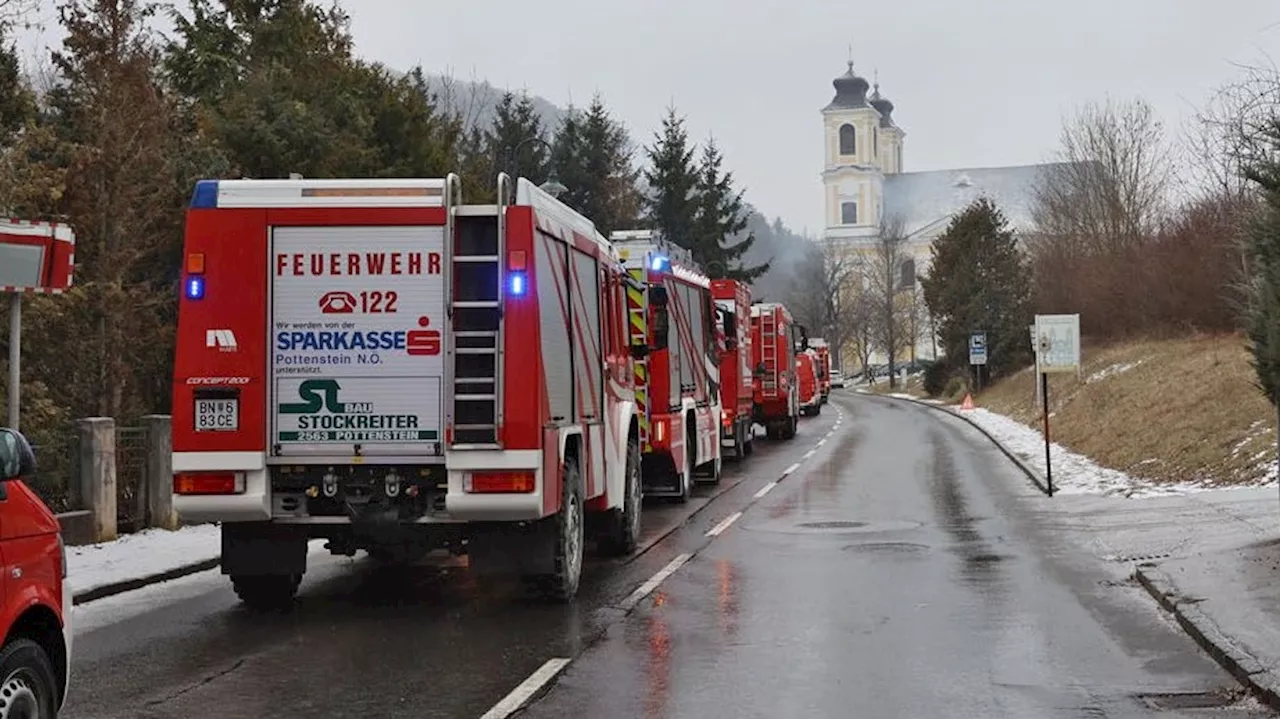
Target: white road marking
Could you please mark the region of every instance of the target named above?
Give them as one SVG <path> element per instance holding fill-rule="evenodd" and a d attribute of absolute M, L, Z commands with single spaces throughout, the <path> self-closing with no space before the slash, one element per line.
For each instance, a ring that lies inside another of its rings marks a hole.
<path fill-rule="evenodd" d="M 808 459 L 812 457 L 816 452 L 816 449 L 812 450 L 811 450 L 804 455 L 803 455 L 802 459 Z"/>
<path fill-rule="evenodd" d="M 656 588 L 668 577 L 676 571 L 685 563 L 691 559 L 693 555 L 688 553 L 682 553 L 642 584 L 617 606 L 625 611 L 629 611 Z"/>
<path fill-rule="evenodd" d="M 553 658 L 546 662 L 505 697 L 484 714 L 480 719 L 504 719 L 522 708 L 539 690 L 554 679 L 570 662 L 570 658 Z"/>
<path fill-rule="evenodd" d="M 821 447 L 821 446 L 825 444 L 827 440 L 826 438 L 825 438 L 820 441 L 819 441 L 817 446 Z"/>
<path fill-rule="evenodd" d="M 784 470 L 782 477 L 784 478 L 788 476 L 799 468 L 799 463 L 794 463 Z"/>
<path fill-rule="evenodd" d="M 760 490 L 755 493 L 754 498 L 759 499 L 763 497 L 770 492 L 773 488 L 777 486 L 777 482 L 775 481 L 767 484 L 763 486 Z"/>
<path fill-rule="evenodd" d="M 738 519 L 742 516 L 742 512 L 740 511 L 731 515 L 722 521 L 706 533 L 706 536 L 711 537 L 717 536 L 726 530 Z"/>

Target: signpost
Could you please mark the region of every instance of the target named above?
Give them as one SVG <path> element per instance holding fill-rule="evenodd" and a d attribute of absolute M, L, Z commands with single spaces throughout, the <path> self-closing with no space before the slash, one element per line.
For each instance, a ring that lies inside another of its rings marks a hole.
<path fill-rule="evenodd" d="M 979 391 L 981 390 L 982 380 L 982 366 L 987 365 L 987 336 L 985 332 L 981 331 L 975 331 L 971 333 L 969 341 L 969 363 L 975 370 L 977 380 L 976 384 Z"/>
<path fill-rule="evenodd" d="M 1036 341 L 1036 368 L 1039 375 L 1042 404 L 1045 449 L 1047 492 L 1052 498 L 1053 488 L 1050 455 L 1050 437 L 1048 379 L 1049 373 L 1080 372 L 1079 314 L 1067 315 L 1036 315 L 1033 330 Z"/>
<path fill-rule="evenodd" d="M 50 223 L 37 223 L 14 220 L 2 220 L 0 224 L 0 294 L 10 294 L 8 404 L 7 425 L 15 429 L 19 428 L 20 408 L 21 314 L 23 293 L 59 294 L 70 286 L 74 261 L 74 235 L 69 226 Z"/>

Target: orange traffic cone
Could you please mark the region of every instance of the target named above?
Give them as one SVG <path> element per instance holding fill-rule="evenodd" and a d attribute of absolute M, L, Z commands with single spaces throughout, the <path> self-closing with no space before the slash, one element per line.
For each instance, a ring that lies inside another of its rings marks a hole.
<path fill-rule="evenodd" d="M 963 410 L 973 410 L 975 407 L 970 394 L 966 393 L 960 407 Z"/>

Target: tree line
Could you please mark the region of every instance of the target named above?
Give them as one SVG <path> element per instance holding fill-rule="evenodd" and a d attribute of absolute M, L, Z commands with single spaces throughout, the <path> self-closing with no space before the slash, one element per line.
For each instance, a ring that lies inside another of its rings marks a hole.
<path fill-rule="evenodd" d="M 439 177 L 458 172 L 467 202 L 492 201 L 498 171 L 517 173 L 539 183 L 553 176 L 568 189 L 560 199 L 593 220 L 602 232 L 639 226 L 655 228 L 692 251 L 712 275 L 754 279 L 767 270 L 767 262 L 747 262 L 758 250 L 749 222 L 753 215 L 714 140 L 694 143 L 678 110 L 671 108 L 648 146 L 637 148 L 625 126 L 597 95 L 586 108 L 570 108 L 560 125 L 546 128 L 527 95 L 505 94 L 488 123 L 469 122 L 465 114 L 432 95 L 422 67 L 403 72 L 355 56 L 349 18 L 340 8 L 303 0 L 190 0 L 180 9 L 142 0 L 60 0 L 56 9 L 65 40 L 41 64 L 24 68 L 11 38 L 33 4 L 25 0 L 0 0 L 0 204 L 10 216 L 68 222 L 77 233 L 75 286 L 63 296 L 27 300 L 23 344 L 23 429 L 52 455 L 65 448 L 75 418 L 100 415 L 124 421 L 169 409 L 185 204 L 198 178 L 364 177 Z M 153 29 L 163 12 L 174 27 L 167 35 Z"/>

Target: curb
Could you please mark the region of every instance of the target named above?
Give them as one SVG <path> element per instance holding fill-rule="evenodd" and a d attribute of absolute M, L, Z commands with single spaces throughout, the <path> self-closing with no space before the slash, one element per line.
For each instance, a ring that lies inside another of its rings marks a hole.
<path fill-rule="evenodd" d="M 218 557 L 185 565 L 166 571 L 138 578 L 115 582 L 73 594 L 73 605 L 80 605 L 101 599 L 136 590 L 151 585 L 173 580 L 218 567 L 220 563 Z"/>
<path fill-rule="evenodd" d="M 1135 567 L 1134 578 L 1166 610 L 1170 612 L 1187 634 L 1224 669 L 1272 709 L 1280 710 L 1280 679 L 1218 629 L 1215 623 L 1194 603 L 1181 600 L 1171 579 L 1154 565 L 1148 564 Z"/>
<path fill-rule="evenodd" d="M 909 399 L 884 395 L 876 395 L 867 393 L 862 396 L 875 397 L 906 402 L 920 406 L 924 406 L 962 420 L 978 431 L 989 440 L 1029 478 L 1039 491 L 1049 496 L 1047 486 L 1038 473 L 1023 460 L 1009 449 L 988 431 L 971 418 L 942 406 L 914 399 Z"/>

